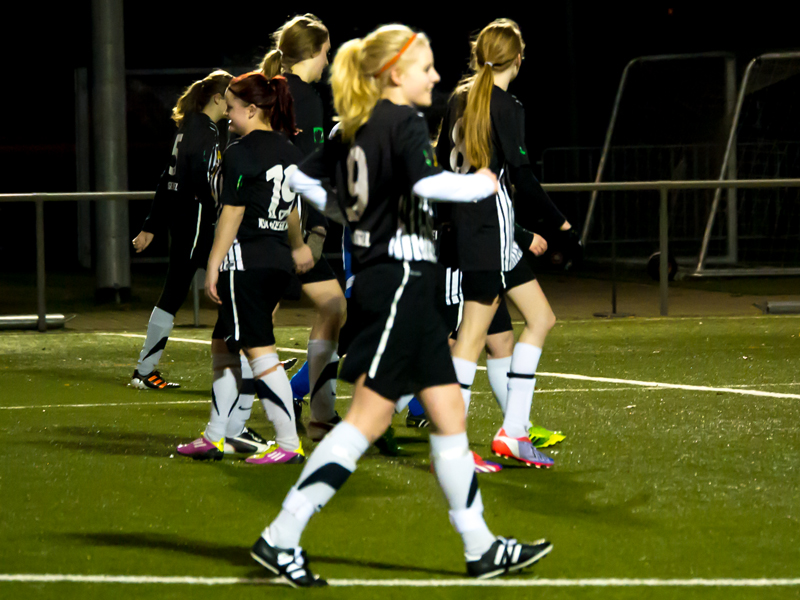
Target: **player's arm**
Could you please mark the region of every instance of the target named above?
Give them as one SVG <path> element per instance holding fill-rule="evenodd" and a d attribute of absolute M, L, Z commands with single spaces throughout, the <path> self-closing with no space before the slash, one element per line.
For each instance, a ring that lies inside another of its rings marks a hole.
<path fill-rule="evenodd" d="M 314 259 L 311 250 L 308 245 L 304 242 L 301 224 L 296 205 L 287 218 L 287 228 L 290 246 L 292 249 L 292 255 L 298 275 L 304 273 L 310 270 L 314 264 Z"/>

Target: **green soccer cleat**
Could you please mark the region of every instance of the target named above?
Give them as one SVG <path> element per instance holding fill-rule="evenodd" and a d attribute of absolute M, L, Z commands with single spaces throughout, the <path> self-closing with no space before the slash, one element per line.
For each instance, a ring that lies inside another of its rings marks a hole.
<path fill-rule="evenodd" d="M 552 431 L 540 426 L 532 425 L 528 431 L 528 436 L 535 448 L 545 448 L 556 444 L 565 439 L 565 435 L 560 431 Z"/>

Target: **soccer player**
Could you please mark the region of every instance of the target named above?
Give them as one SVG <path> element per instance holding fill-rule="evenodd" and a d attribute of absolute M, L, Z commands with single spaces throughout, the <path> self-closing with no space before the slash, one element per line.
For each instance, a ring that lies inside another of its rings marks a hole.
<path fill-rule="evenodd" d="M 501 294 L 514 303 L 525 318 L 526 324 L 511 356 L 503 424 L 492 442 L 492 452 L 538 467 L 551 467 L 554 460 L 535 448 L 529 438 L 528 425 L 537 368 L 546 335 L 555 323 L 555 315 L 514 239 L 514 208 L 511 191 L 513 184 L 517 203 L 535 203 L 540 216 L 557 229 L 569 230 L 570 224 L 541 191 L 532 173 L 524 138 L 524 111 L 521 104 L 506 91 L 521 67 L 524 44 L 518 25 L 509 19 L 499 19 L 484 28 L 473 43 L 470 64 L 473 73 L 461 82 L 450 101 L 437 147 L 439 160 L 455 172 L 465 173 L 487 167 L 499 178 L 499 189 L 489 200 L 472 205 L 454 205 L 453 210 L 462 278 L 461 285 L 465 301 L 462 321 L 453 351 L 453 362 L 467 405 L 480 353 L 485 344 L 488 330 L 498 308 Z M 537 235 L 532 242 L 542 253 L 546 247 L 545 240 Z"/>
<path fill-rule="evenodd" d="M 241 137 L 228 145 L 222 163 L 221 212 L 207 268 L 205 286 L 207 295 L 220 306 L 218 320 L 212 338 L 212 360 L 215 380 L 221 377 L 241 377 L 239 351 L 244 351 L 254 376 L 255 389 L 275 430 L 276 444 L 245 460 L 256 464 L 303 463 L 304 453 L 297 435 L 289 381 L 276 353 L 272 314 L 289 285 L 294 262 L 301 273 L 312 266 L 311 249 L 302 242 L 298 215 L 294 209 L 296 196 L 286 183 L 303 155 L 287 138 L 295 133 L 293 103 L 288 84 L 282 76 L 269 79 L 258 71 L 233 78 L 225 94 L 231 131 Z M 178 447 L 179 453 L 198 459 L 221 459 L 230 415 L 235 410 L 238 396 L 213 394 L 210 420 L 202 436 L 193 442 Z"/>
<path fill-rule="evenodd" d="M 336 382 L 339 358 L 337 351 L 339 331 L 345 321 L 346 307 L 345 299 L 335 273 L 322 253 L 323 244 L 327 231 L 327 220 L 319 211 L 309 204 L 301 202 L 299 206 L 304 240 L 312 250 L 315 263 L 311 270 L 298 276 L 292 287 L 301 287 L 302 291 L 314 304 L 316 315 L 309 337 L 307 356 L 311 416 L 306 431 L 310 439 L 317 442 L 341 420 L 335 410 Z M 319 81 L 328 62 L 330 43 L 328 30 L 318 18 L 309 13 L 289 20 L 273 34 L 274 48 L 263 58 L 260 71 L 269 78 L 281 73 L 287 80 L 294 102 L 298 134 L 291 139 L 306 157 L 322 147 L 325 139 L 322 100 L 311 84 Z M 289 297 L 298 297 L 298 292 L 289 292 Z"/>
<path fill-rule="evenodd" d="M 431 206 L 427 198 L 456 201 L 477 201 L 496 190 L 496 180 L 486 168 L 470 176 L 442 172 L 435 163 L 426 124 L 415 108 L 430 105 L 432 88 L 439 79 L 427 37 L 400 24 L 381 27 L 362 39 L 350 40 L 339 49 L 333 64 L 331 81 L 339 126 L 323 151 L 306 160 L 290 180 L 290 186 L 319 207 L 345 214 L 351 227 L 354 280 L 352 299 L 357 306 L 359 324 L 341 369 L 341 378 L 355 384 L 353 402 L 345 418 L 320 442 L 284 502 L 280 513 L 250 550 L 255 560 L 293 585 L 307 587 L 325 584 L 310 571 L 305 553 L 299 546 L 300 537 L 311 516 L 323 507 L 354 471 L 358 460 L 390 423 L 396 401 L 405 393 L 418 392 L 432 420 L 431 451 L 435 472 L 449 504 L 451 521 L 463 538 L 468 574 L 477 577 L 491 577 L 531 565 L 553 548 L 546 540 L 530 545 L 493 536 L 484 522 L 482 501 L 467 440 L 464 411 L 441 318 L 436 308 L 436 257 Z M 335 186 L 339 197 L 329 196 L 326 181 Z"/>
<path fill-rule="evenodd" d="M 145 220 L 142 231 L 131 241 L 137 254 L 147 249 L 156 234 L 162 235 L 168 231 L 171 239 L 168 272 L 162 293 L 150 317 L 146 336 L 130 385 L 140 389 L 166 390 L 180 387 L 178 383 L 165 380 L 156 369 L 173 327 L 174 317 L 185 300 L 196 271 L 205 267 L 213 239 L 217 212 L 211 182 L 219 164 L 219 134 L 216 123 L 226 115 L 225 90 L 233 77 L 225 71 L 215 71 L 205 78 L 195 82 L 185 90 L 172 111 L 172 117 L 178 127 L 173 146 L 170 164 L 161 176 L 149 216 Z"/>

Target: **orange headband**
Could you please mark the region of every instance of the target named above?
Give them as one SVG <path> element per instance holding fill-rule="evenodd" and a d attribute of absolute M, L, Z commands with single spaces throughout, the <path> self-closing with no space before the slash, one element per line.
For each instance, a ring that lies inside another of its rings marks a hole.
<path fill-rule="evenodd" d="M 393 66 L 397 62 L 401 56 L 411 45 L 417 37 L 418 33 L 414 33 L 410 38 L 394 57 L 387 62 L 373 77 L 378 77 Z"/>

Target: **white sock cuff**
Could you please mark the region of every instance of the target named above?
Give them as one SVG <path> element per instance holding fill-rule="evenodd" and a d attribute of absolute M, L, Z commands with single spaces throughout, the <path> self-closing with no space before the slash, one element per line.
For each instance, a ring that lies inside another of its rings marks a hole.
<path fill-rule="evenodd" d="M 241 368 L 241 364 L 236 355 L 228 353 L 214 353 L 212 356 L 212 369 L 215 371 L 221 371 L 228 368 L 232 369 Z"/>
<path fill-rule="evenodd" d="M 535 389 L 536 378 L 531 378 L 509 377 L 508 382 L 508 390 L 522 390 Z"/>
<path fill-rule="evenodd" d="M 307 347 L 308 347 L 309 355 L 312 351 L 312 348 L 315 352 L 322 353 L 335 353 L 338 343 L 331 340 L 317 339 L 309 339 Z"/>
<path fill-rule="evenodd" d="M 310 502 L 306 496 L 294 488 L 292 488 L 287 495 L 281 507 L 294 516 L 299 522 L 307 522 L 317 510 L 313 503 Z"/>
<path fill-rule="evenodd" d="M 486 524 L 483 517 L 483 506 L 479 494 L 475 501 L 471 507 L 466 509 L 449 511 L 449 517 L 451 523 L 458 533 L 462 534 L 466 532 L 485 528 Z"/>
<path fill-rule="evenodd" d="M 487 371 L 497 369 L 503 369 L 507 372 L 510 370 L 512 358 L 511 356 L 507 356 L 507 357 L 487 359 L 486 361 Z"/>
<path fill-rule="evenodd" d="M 461 458 L 470 453 L 468 440 L 466 432 L 464 433 L 446 436 L 434 434 L 429 435 L 430 440 L 431 456 L 435 459 L 452 460 Z"/>
<path fill-rule="evenodd" d="M 275 366 L 281 364 L 277 354 L 278 353 L 272 353 L 250 359 L 250 366 L 254 377 L 261 374 Z"/>
<path fill-rule="evenodd" d="M 400 398 L 395 404 L 395 412 L 398 413 L 402 412 L 414 398 L 414 394 L 408 394 L 400 397 Z"/>
<path fill-rule="evenodd" d="M 242 374 L 242 379 L 253 379 L 253 373 L 248 360 L 244 355 L 241 354 L 239 355 Z"/>
<path fill-rule="evenodd" d="M 174 320 L 174 315 L 158 307 L 154 307 L 149 321 L 155 324 L 161 326 L 172 327 Z"/>
<path fill-rule="evenodd" d="M 512 356 L 511 371 L 515 373 L 526 374 L 535 374 L 542 352 L 542 348 L 537 347 L 530 344 L 519 342 L 515 344 Z"/>
<path fill-rule="evenodd" d="M 473 384 L 477 367 L 477 363 L 456 357 L 453 357 L 453 362 L 459 384 L 469 386 Z"/>
<path fill-rule="evenodd" d="M 361 431 L 353 425 L 345 421 L 341 421 L 326 437 L 330 437 L 336 443 L 332 444 L 331 453 L 344 460 L 350 460 L 355 468 L 355 464 L 366 451 L 369 447 L 370 443 Z"/>

